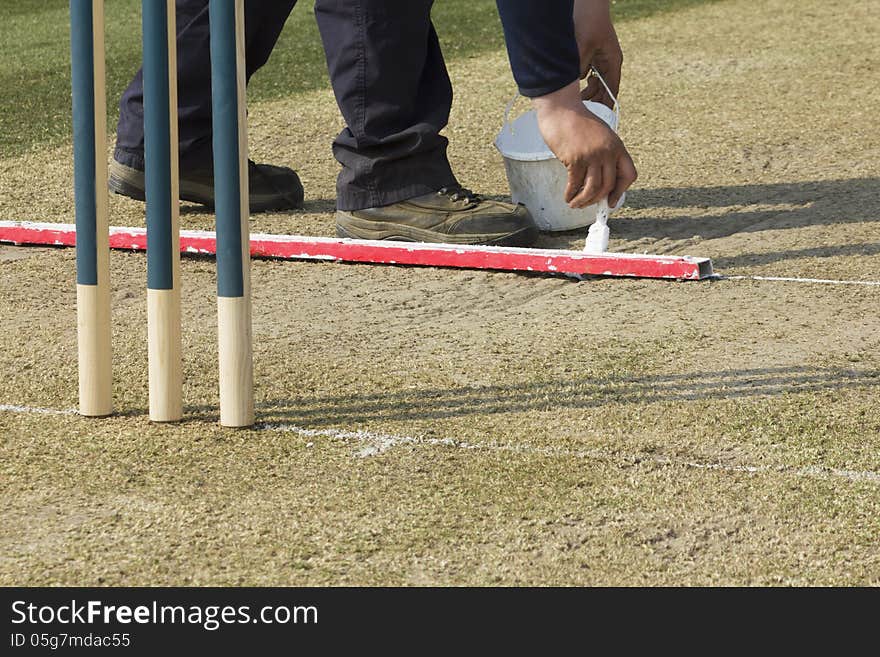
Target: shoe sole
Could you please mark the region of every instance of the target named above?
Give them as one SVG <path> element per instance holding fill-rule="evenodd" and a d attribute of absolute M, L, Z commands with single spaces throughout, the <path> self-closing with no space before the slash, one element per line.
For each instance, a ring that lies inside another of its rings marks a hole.
<path fill-rule="evenodd" d="M 514 232 L 501 234 L 473 234 L 463 235 L 449 234 L 387 222 L 380 222 L 362 219 L 340 211 L 337 215 L 336 229 L 338 237 L 357 239 L 450 244 L 525 247 L 532 245 L 538 239 L 538 229 L 533 226 L 527 226 Z"/>
<path fill-rule="evenodd" d="M 111 168 L 108 180 L 108 187 L 113 193 L 140 201 L 146 201 L 145 188 L 145 177 L 143 172 L 116 163 Z M 179 181 L 179 200 L 203 205 L 210 210 L 214 210 L 213 187 L 185 180 Z M 276 195 L 257 195 L 251 194 L 249 200 L 251 212 L 262 212 L 276 210 L 302 209 L 302 204 L 294 205 L 280 201 Z"/>

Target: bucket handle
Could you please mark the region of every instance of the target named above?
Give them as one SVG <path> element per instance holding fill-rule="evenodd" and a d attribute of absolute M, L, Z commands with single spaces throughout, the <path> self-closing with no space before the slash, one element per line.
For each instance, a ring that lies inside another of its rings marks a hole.
<path fill-rule="evenodd" d="M 584 79 L 586 82 L 591 77 L 596 77 L 604 88 L 613 102 L 612 112 L 616 115 L 618 126 L 620 122 L 620 106 L 619 101 L 596 68 L 592 65 Z M 510 114 L 520 95 L 517 91 L 506 105 L 504 113 L 504 122 L 501 130 L 507 129 L 512 134 L 514 133 L 510 119 Z"/>
<path fill-rule="evenodd" d="M 613 102 L 612 110 L 615 114 L 619 123 L 620 115 L 620 105 L 618 99 L 607 84 L 604 79 L 595 67 L 591 66 L 590 70 L 585 77 L 585 81 L 588 81 L 590 77 L 596 77 L 599 81 Z"/>

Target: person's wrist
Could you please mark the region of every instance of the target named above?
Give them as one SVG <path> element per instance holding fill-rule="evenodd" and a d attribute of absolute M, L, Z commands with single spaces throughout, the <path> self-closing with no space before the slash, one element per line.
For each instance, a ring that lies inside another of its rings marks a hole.
<path fill-rule="evenodd" d="M 586 111 L 582 103 L 580 95 L 580 82 L 576 80 L 562 88 L 543 96 L 536 97 L 532 99 L 533 106 L 539 117 L 562 111 L 574 111 L 581 114 Z"/>

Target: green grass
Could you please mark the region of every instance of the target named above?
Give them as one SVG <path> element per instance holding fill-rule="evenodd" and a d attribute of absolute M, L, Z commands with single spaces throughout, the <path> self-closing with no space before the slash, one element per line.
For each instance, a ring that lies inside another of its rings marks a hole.
<path fill-rule="evenodd" d="M 68 3 L 63 0 L 19 0 L 5 4 L 0 30 L 0 153 L 8 157 L 42 145 L 58 143 L 70 136 L 70 73 Z M 252 101 L 275 99 L 326 86 L 328 82 L 323 53 L 312 12 L 313 2 L 303 1 L 295 8 L 269 63 L 253 80 L 249 91 Z M 494 0 L 436 0 L 434 19 L 448 58 L 466 57 L 503 47 L 503 38 Z M 115 0 L 106 4 L 107 19 L 108 121 L 111 127 L 115 124 L 118 99 L 140 63 L 140 3 L 136 0 Z M 617 0 L 613 3 L 616 20 L 627 20 L 704 3 L 714 0 Z"/>

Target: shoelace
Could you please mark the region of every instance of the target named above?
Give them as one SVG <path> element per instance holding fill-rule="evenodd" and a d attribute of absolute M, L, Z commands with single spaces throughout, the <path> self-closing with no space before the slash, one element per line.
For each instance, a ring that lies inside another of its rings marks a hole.
<path fill-rule="evenodd" d="M 462 187 L 445 187 L 438 190 L 437 194 L 448 196 L 453 202 L 462 201 L 468 204 L 473 203 L 479 203 L 481 200 L 480 196 L 472 191 Z"/>

